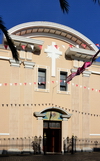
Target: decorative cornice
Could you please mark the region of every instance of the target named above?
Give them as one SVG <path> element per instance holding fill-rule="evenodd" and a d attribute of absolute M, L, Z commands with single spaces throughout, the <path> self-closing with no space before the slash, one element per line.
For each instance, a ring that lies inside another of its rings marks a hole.
<path fill-rule="evenodd" d="M 1 56 L 0 55 L 0 59 L 5 60 L 10 60 L 12 58 Z"/>
<path fill-rule="evenodd" d="M 20 42 L 30 44 L 43 45 L 44 41 L 40 40 L 33 39 L 24 37 L 25 36 L 22 36 L 10 35 L 12 39 L 18 42 Z"/>
<path fill-rule="evenodd" d="M 23 44 L 24 45 L 28 48 L 26 49 L 29 50 L 31 49 L 32 51 L 38 49 L 36 50 L 40 50 L 39 46 L 42 46 L 44 42 L 45 41 L 33 39 L 31 38 L 27 38 L 23 36 L 10 35 L 10 36 L 14 42 L 15 45 L 19 50 Z M 4 43 L 8 43 L 5 41 L 7 41 L 5 37 L 4 38 Z"/>
<path fill-rule="evenodd" d="M 73 58 L 71 59 L 83 60 L 81 61 L 86 60 L 84 61 L 91 59 L 91 58 L 95 53 L 95 51 L 83 49 L 81 48 L 77 48 L 73 47 L 71 48 L 69 47 L 66 52 L 66 56 Z M 97 59 L 100 55 L 100 54 L 96 57 Z"/>
<path fill-rule="evenodd" d="M 83 77 L 89 77 L 91 75 L 91 71 L 84 71 L 83 73 Z"/>
<path fill-rule="evenodd" d="M 10 61 L 10 64 L 11 66 L 20 67 L 21 61 L 16 61 L 13 59 L 8 60 Z"/>
<path fill-rule="evenodd" d="M 70 73 L 73 73 L 77 71 L 77 69 L 73 69 L 73 67 L 70 71 L 72 72 Z"/>
<path fill-rule="evenodd" d="M 42 114 L 39 112 L 34 112 L 34 115 L 37 117 L 45 117 L 45 114 L 42 113 Z"/>
<path fill-rule="evenodd" d="M 62 109 L 58 107 L 48 107 L 50 108 L 46 108 L 39 112 L 42 113 L 46 111 L 56 111 L 62 113 L 62 115 L 65 117 L 73 115 L 69 113 L 63 109 Z"/>
<path fill-rule="evenodd" d="M 72 115 L 73 114 L 65 115 L 63 114 L 62 116 L 61 114 L 61 119 L 62 117 L 63 121 L 67 121 Z"/>
<path fill-rule="evenodd" d="M 24 35 L 26 38 L 29 33 L 33 34 L 34 33 L 51 33 L 55 35 L 60 35 L 71 40 L 72 40 L 78 44 L 79 44 L 83 49 L 82 44 L 86 44 L 88 49 L 92 50 L 97 51 L 98 49 L 94 43 L 85 36 L 79 32 L 69 27 L 59 24 L 51 22 L 39 21 L 35 21 L 37 22 L 30 22 L 21 24 L 16 26 L 12 28 L 8 31 L 10 35 L 11 34 L 20 35 Z"/>
<path fill-rule="evenodd" d="M 23 63 L 25 68 L 28 68 L 33 69 L 33 68 L 35 65 L 35 63 L 33 62 L 24 61 Z"/>

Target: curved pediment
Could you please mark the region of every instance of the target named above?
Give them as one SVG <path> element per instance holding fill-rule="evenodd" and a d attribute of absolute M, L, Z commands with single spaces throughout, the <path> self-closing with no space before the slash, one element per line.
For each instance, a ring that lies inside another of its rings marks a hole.
<path fill-rule="evenodd" d="M 51 22 L 39 21 L 35 21 L 37 22 L 30 22 L 21 24 L 14 27 L 9 30 L 9 34 L 12 35 L 14 35 L 22 37 L 22 36 L 28 38 L 32 38 L 40 36 L 51 37 L 59 39 L 64 41 L 74 46 L 79 45 L 80 48 L 84 48 L 84 44 L 86 45 L 86 49 L 89 50 L 97 51 L 98 49 L 94 43 L 85 36 L 79 32 L 69 27 L 55 23 Z"/>
<path fill-rule="evenodd" d="M 42 118 L 46 120 L 60 120 L 69 119 L 70 118 L 72 114 L 70 114 L 66 111 L 65 110 L 58 107 L 48 107 L 50 108 L 46 108 L 39 112 L 35 112 L 34 115 L 39 118 L 41 117 Z"/>

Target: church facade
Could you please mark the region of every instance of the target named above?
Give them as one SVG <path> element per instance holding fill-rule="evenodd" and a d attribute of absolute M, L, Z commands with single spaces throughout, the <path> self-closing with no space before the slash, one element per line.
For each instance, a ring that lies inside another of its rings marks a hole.
<path fill-rule="evenodd" d="M 75 77 L 72 81 L 66 83 L 67 76 L 73 72 L 77 71 L 78 67 L 82 66 L 85 61 L 90 61 L 92 56 L 99 50 L 94 43 L 86 37 L 77 31 L 69 27 L 54 23 L 48 22 L 31 22 L 18 25 L 10 29 L 9 33 L 19 53 L 19 61 L 17 62 L 13 59 L 5 38 L 2 45 L 0 45 L 0 97 L 1 95 L 0 104 L 0 138 L 9 138 L 40 137 L 44 140 L 46 137 L 47 143 L 47 152 L 64 152 L 64 144 L 68 145 L 67 144 L 67 137 L 72 137 L 72 135 L 78 138 L 89 138 L 100 137 L 100 128 L 99 124 L 100 116 L 100 104 L 99 100 L 100 96 L 100 62 L 95 62 L 80 75 Z M 44 141 L 41 145 L 41 152 L 45 151 L 44 150 Z"/>

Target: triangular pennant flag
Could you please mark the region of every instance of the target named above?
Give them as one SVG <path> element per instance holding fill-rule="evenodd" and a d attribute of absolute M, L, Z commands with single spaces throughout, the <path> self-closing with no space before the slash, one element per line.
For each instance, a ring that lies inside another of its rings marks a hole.
<path fill-rule="evenodd" d="M 56 49 L 58 49 L 58 45 L 54 45 Z"/>
<path fill-rule="evenodd" d="M 22 49 L 25 50 L 26 46 L 25 45 L 21 45 Z"/>
<path fill-rule="evenodd" d="M 82 44 L 83 47 L 86 48 L 86 44 Z"/>
<path fill-rule="evenodd" d="M 7 83 L 4 83 L 5 86 L 7 86 Z"/>
<path fill-rule="evenodd" d="M 69 47 L 72 48 L 74 46 L 70 44 Z"/>
<path fill-rule="evenodd" d="M 54 83 L 54 81 L 51 82 Z"/>
<path fill-rule="evenodd" d="M 38 46 L 41 51 L 42 49 L 42 45 L 40 45 Z"/>
<path fill-rule="evenodd" d="M 42 84 L 46 84 L 46 82 L 42 82 Z"/>
<path fill-rule="evenodd" d="M 33 51 L 34 46 L 35 45 L 30 45 Z"/>
<path fill-rule="evenodd" d="M 8 45 L 4 45 L 5 49 L 9 48 L 8 47 Z"/>
<path fill-rule="evenodd" d="M 79 45 L 76 45 L 76 48 L 79 48 Z"/>
<path fill-rule="evenodd" d="M 17 83 L 13 83 L 16 85 L 17 85 Z"/>
<path fill-rule="evenodd" d="M 62 45 L 63 48 L 66 48 L 64 47 L 66 46 Z"/>
<path fill-rule="evenodd" d="M 24 85 L 27 85 L 27 83 L 24 83 Z"/>
<path fill-rule="evenodd" d="M 36 84 L 36 82 L 33 83 Z"/>
<path fill-rule="evenodd" d="M 98 47 L 100 47 L 100 44 L 96 43 L 98 44 L 94 44 Z"/>
<path fill-rule="evenodd" d="M 1 86 L 2 86 L 1 82 L 0 85 Z"/>

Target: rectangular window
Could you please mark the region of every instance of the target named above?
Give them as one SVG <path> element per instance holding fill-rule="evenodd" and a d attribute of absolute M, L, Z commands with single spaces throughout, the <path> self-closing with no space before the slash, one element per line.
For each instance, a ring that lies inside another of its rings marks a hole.
<path fill-rule="evenodd" d="M 42 89 L 46 89 L 46 69 L 39 68 L 38 71 L 38 88 Z"/>
<path fill-rule="evenodd" d="M 43 128 L 46 129 L 44 128 L 49 129 L 61 129 L 61 121 L 54 121 L 56 122 L 52 121 L 48 122 L 50 121 L 44 121 L 43 124 Z"/>
<path fill-rule="evenodd" d="M 67 85 L 66 80 L 67 76 L 67 72 L 60 71 L 60 91 L 67 91 Z"/>

